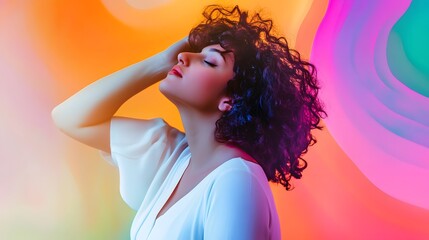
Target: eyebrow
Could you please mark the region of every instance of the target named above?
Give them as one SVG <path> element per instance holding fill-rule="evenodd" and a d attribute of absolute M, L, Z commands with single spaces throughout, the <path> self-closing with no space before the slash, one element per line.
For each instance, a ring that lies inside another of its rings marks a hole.
<path fill-rule="evenodd" d="M 228 50 L 222 51 L 216 48 L 209 48 L 209 50 L 207 51 L 212 52 L 216 52 L 220 54 L 224 61 L 225 63 L 226 61 L 224 54 L 231 52 L 232 52 L 232 50 Z"/>

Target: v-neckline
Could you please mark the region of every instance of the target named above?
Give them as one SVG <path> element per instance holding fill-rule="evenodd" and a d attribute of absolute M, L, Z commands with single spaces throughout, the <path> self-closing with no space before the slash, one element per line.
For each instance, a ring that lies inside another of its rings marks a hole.
<path fill-rule="evenodd" d="M 184 169 L 181 172 L 173 187 L 173 188 L 167 197 L 163 202 L 160 209 L 157 212 L 155 216 L 155 222 L 159 220 L 159 219 L 167 214 L 170 210 L 181 202 L 189 195 L 193 193 L 193 191 L 197 188 L 204 182 L 213 174 L 217 171 L 227 163 L 232 161 L 233 160 L 237 159 L 241 159 L 244 161 L 248 161 L 246 160 L 245 160 L 240 157 L 234 157 L 227 160 L 215 168 L 210 172 L 198 183 L 188 192 L 179 199 L 172 205 L 166 210 L 164 212 L 161 216 L 159 214 L 172 195 L 174 191 L 177 187 L 185 172 L 190 162 L 191 154 L 189 154 L 189 156 L 186 161 Z"/>

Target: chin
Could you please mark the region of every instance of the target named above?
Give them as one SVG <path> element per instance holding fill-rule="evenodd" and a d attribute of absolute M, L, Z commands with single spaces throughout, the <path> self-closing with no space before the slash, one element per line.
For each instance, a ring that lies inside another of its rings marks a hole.
<path fill-rule="evenodd" d="M 163 80 L 162 82 L 161 80 L 159 87 L 159 91 L 170 101 L 177 106 L 177 103 L 181 101 L 180 100 L 175 94 L 172 90 L 168 83 L 167 83 Z"/>
<path fill-rule="evenodd" d="M 162 80 L 160 83 L 159 87 L 159 91 L 171 102 L 177 107 L 179 108 L 183 107 L 197 109 L 207 111 L 208 107 L 207 105 L 201 104 L 203 101 L 199 101 L 196 99 L 189 99 L 196 94 L 189 93 L 191 92 L 185 90 L 184 92 L 179 86 L 172 84 L 167 80 Z M 217 105 L 216 103 L 214 108 L 215 109 L 217 109 Z M 211 110 L 214 107 L 210 107 Z"/>

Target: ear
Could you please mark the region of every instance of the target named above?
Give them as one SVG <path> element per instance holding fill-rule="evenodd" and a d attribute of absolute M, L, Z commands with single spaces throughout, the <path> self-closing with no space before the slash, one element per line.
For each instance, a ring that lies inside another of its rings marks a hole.
<path fill-rule="evenodd" d="M 232 109 L 232 99 L 229 97 L 224 96 L 224 97 L 221 98 L 218 106 L 218 109 L 223 112 L 228 111 Z"/>

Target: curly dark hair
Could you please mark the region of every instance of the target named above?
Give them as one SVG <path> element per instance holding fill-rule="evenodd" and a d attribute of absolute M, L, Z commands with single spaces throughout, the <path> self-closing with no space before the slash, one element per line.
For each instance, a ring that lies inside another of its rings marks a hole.
<path fill-rule="evenodd" d="M 319 87 L 315 65 L 301 59 L 299 52 L 289 48 L 287 40 L 283 37 L 277 37 L 273 32 L 273 23 L 271 19 L 262 19 L 258 12 L 249 18 L 248 11 L 241 11 L 237 5 L 230 10 L 217 5 L 209 5 L 203 12 L 205 20 L 190 31 L 189 42 L 193 51 L 200 51 L 208 45 L 219 44 L 225 49 L 233 52 L 235 57 L 234 70 L 234 78 L 227 83 L 226 92 L 233 100 L 232 109 L 224 113 L 216 123 L 215 137 L 217 141 L 232 144 L 242 149 L 255 158 L 262 167 L 269 181 L 282 184 L 288 190 L 292 189 L 290 182 L 291 177 L 298 179 L 302 177 L 302 172 L 307 166 L 307 162 L 302 157 L 308 150 L 308 146 L 314 145 L 317 141 L 311 133 L 311 129 L 324 129 L 319 124 L 322 114 L 327 115 L 317 95 Z"/>

